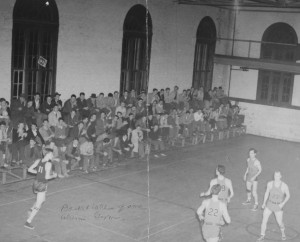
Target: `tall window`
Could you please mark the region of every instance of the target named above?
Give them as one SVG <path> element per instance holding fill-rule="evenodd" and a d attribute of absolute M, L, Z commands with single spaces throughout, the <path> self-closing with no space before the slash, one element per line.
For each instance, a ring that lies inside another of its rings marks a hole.
<path fill-rule="evenodd" d="M 145 7 L 141 5 L 136 5 L 131 8 L 127 14 L 124 22 L 123 31 L 122 56 L 121 63 L 120 93 L 122 93 L 126 90 L 130 90 L 134 89 L 138 94 L 142 90 L 147 90 L 148 86 L 149 71 L 150 59 L 151 45 L 152 35 L 152 22 L 151 17 L 149 13 Z"/>
<path fill-rule="evenodd" d="M 197 30 L 194 63 L 193 76 L 193 87 L 198 88 L 202 85 L 206 91 L 212 87 L 213 65 L 213 57 L 215 52 L 216 38 L 216 29 L 215 25 L 213 21 L 210 17 L 206 17 L 201 20 Z"/>
<path fill-rule="evenodd" d="M 56 59 L 58 35 L 58 28 L 59 22 L 58 15 L 58 11 L 55 0 L 17 0 L 14 7 L 13 18 L 12 57 L 12 77 L 11 81 L 12 85 L 11 98 L 18 98 L 21 93 L 25 93 L 29 99 L 33 97 L 34 93 L 40 92 L 43 99 L 48 94 L 52 94 L 55 90 L 56 66 Z"/>
<path fill-rule="evenodd" d="M 294 30 L 290 25 L 283 23 L 275 23 L 268 28 L 264 33 L 262 40 L 261 51 L 261 59 L 269 60 L 273 61 L 290 62 L 296 62 L 296 45 L 298 42 L 297 36 Z M 278 70 L 274 71 L 260 70 L 258 78 L 257 97 L 257 101 L 266 104 L 278 106 L 286 106 L 291 104 L 294 78 L 294 74 L 285 72 Z"/>

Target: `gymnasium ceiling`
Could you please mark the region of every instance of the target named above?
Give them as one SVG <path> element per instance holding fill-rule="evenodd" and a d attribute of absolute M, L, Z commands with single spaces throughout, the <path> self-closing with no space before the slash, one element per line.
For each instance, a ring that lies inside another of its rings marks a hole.
<path fill-rule="evenodd" d="M 254 8 L 258 9 L 265 8 L 289 9 L 292 10 L 290 9 L 300 8 L 300 0 L 175 0 L 178 4 L 197 5 L 201 5 L 212 6 L 221 8 L 236 9 L 241 9 Z"/>

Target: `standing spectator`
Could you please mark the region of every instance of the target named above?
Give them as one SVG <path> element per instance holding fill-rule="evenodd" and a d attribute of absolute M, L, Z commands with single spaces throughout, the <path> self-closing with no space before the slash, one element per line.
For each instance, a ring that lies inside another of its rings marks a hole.
<path fill-rule="evenodd" d="M 108 115 L 106 116 L 114 115 L 115 113 L 115 100 L 112 93 L 109 93 L 108 96 L 107 95 L 105 102 L 106 100 L 106 107 L 108 110 Z"/>
<path fill-rule="evenodd" d="M 9 138 L 8 128 L 5 122 L 3 121 L 1 121 L 0 124 L 0 167 L 2 168 L 4 168 L 8 167 L 8 163 L 7 165 L 9 158 L 9 151 L 8 146 L 11 141 L 10 136 Z"/>
<path fill-rule="evenodd" d="M 131 107 L 133 104 L 131 99 L 127 90 L 125 90 L 121 98 L 120 99 L 120 103 L 124 102 L 125 104 L 126 109 L 127 107 Z"/>
<path fill-rule="evenodd" d="M 12 161 L 13 165 L 18 164 L 18 165 L 23 163 L 24 159 L 24 148 L 27 143 L 26 136 L 27 138 L 27 133 L 25 128 L 25 124 L 22 122 L 21 121 L 18 125 L 17 129 L 13 129 L 12 140 Z"/>
<path fill-rule="evenodd" d="M 59 118 L 58 123 L 54 128 L 55 132 L 54 143 L 55 141 L 56 146 L 61 147 L 62 147 L 63 144 L 68 143 L 67 136 L 68 132 L 68 128 L 66 124 L 65 123 L 62 118 Z"/>
<path fill-rule="evenodd" d="M 122 154 L 126 158 L 132 157 L 132 153 L 133 145 L 131 142 L 131 137 L 132 129 L 130 128 L 128 128 L 127 132 L 122 135 L 120 139 L 120 146 Z"/>
<path fill-rule="evenodd" d="M 155 124 L 153 130 L 150 131 L 149 136 L 151 145 L 155 145 L 154 146 L 155 151 L 159 151 L 157 150 L 163 151 L 165 150 L 165 146 L 161 136 L 160 135 L 159 128 L 157 124 Z M 167 156 L 163 153 L 159 154 L 162 156 Z M 155 153 L 154 157 L 158 158 L 158 155 L 156 154 Z"/>
<path fill-rule="evenodd" d="M 81 138 L 80 153 L 83 159 L 83 172 L 88 173 L 89 173 L 89 169 L 94 170 L 96 170 L 96 167 L 94 167 L 94 147 L 92 142 L 87 139 L 83 138 Z"/>
<path fill-rule="evenodd" d="M 33 101 L 33 105 L 35 116 L 37 126 L 40 127 L 42 126 L 42 121 L 47 118 L 47 115 L 42 112 L 42 101 L 40 97 L 40 93 L 35 93 Z"/>
<path fill-rule="evenodd" d="M 80 165 L 79 164 L 79 163 L 81 159 L 80 156 L 79 142 L 77 138 L 76 137 L 73 141 L 68 144 L 67 148 L 66 157 L 69 162 L 70 166 L 70 169 L 73 170 Z"/>
<path fill-rule="evenodd" d="M 172 92 L 170 93 L 170 97 L 169 97 L 171 101 L 172 108 L 178 108 L 178 95 L 179 97 L 178 88 L 179 90 L 178 86 L 174 86 L 174 88 Z"/>
<path fill-rule="evenodd" d="M 28 100 L 25 111 L 24 115 L 25 117 L 25 123 L 29 126 L 32 124 L 30 123 L 34 123 L 36 122 L 36 118 L 33 105 L 33 101 L 32 100 Z"/>
<path fill-rule="evenodd" d="M 88 139 L 92 141 L 93 143 L 95 142 L 97 138 L 96 133 L 96 114 L 92 114 L 90 118 L 87 130 L 87 135 Z"/>

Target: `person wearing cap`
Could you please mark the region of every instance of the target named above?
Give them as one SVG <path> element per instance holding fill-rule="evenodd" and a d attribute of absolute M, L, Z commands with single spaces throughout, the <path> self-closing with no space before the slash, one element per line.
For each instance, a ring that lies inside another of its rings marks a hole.
<path fill-rule="evenodd" d="M 221 221 L 225 221 L 227 224 L 231 224 L 231 219 L 228 213 L 227 206 L 221 200 L 220 202 L 218 196 L 222 188 L 220 184 L 214 184 L 211 189 L 211 193 L 212 197 L 203 201 L 201 205 L 197 210 L 197 214 L 199 218 L 199 220 L 203 223 L 202 228 L 202 233 L 203 237 L 206 242 L 219 242 L 220 230 L 221 226 L 223 225 Z"/>
<path fill-rule="evenodd" d="M 56 105 L 54 104 L 58 105 L 59 109 L 60 112 L 62 108 L 62 101 L 60 99 L 61 94 L 57 92 L 55 92 L 55 94 L 53 96 L 52 102 L 52 106 Z"/>
<path fill-rule="evenodd" d="M 31 224 L 34 217 L 36 216 L 42 205 L 45 201 L 46 200 L 46 196 L 47 186 L 48 180 L 50 180 L 57 177 L 57 173 L 51 172 L 52 170 L 52 166 L 51 162 L 53 158 L 53 150 L 48 148 L 45 151 L 45 155 L 42 159 L 38 159 L 28 168 L 28 172 L 34 174 L 36 174 L 36 178 L 33 184 L 33 191 L 36 195 L 36 200 L 34 204 L 30 210 L 28 212 L 28 218 L 24 225 L 24 227 L 30 229 L 34 229 L 34 226 Z"/>
<path fill-rule="evenodd" d="M 81 117 L 86 116 L 90 116 L 90 112 L 89 108 L 87 104 L 87 100 L 85 98 L 85 93 L 83 92 L 81 92 L 79 97 L 77 99 L 77 105 L 79 113 Z"/>
<path fill-rule="evenodd" d="M 26 105 L 26 96 L 23 92 L 19 97 L 18 99 L 12 101 L 11 110 L 11 118 L 13 127 L 16 128 L 19 122 L 24 122 L 25 120 L 24 113 L 25 115 Z"/>
<path fill-rule="evenodd" d="M 91 94 L 90 98 L 87 99 L 87 103 L 88 109 L 89 109 L 91 114 L 98 112 L 99 112 L 99 110 L 96 105 L 96 99 L 97 97 L 95 93 L 94 93 L 92 94 Z"/>

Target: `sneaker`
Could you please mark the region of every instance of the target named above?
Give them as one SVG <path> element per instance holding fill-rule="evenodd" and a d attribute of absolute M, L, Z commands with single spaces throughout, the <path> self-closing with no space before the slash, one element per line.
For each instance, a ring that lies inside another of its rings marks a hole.
<path fill-rule="evenodd" d="M 254 204 L 253 208 L 251 210 L 253 211 L 257 211 L 258 209 L 258 204 Z"/>
<path fill-rule="evenodd" d="M 161 156 L 166 157 L 166 154 L 162 153 L 161 152 Z"/>
<path fill-rule="evenodd" d="M 35 228 L 29 223 L 27 221 L 24 225 L 24 227 L 32 230 Z"/>
<path fill-rule="evenodd" d="M 158 155 L 154 155 L 155 158 L 159 158 L 159 156 Z"/>
<path fill-rule="evenodd" d="M 58 177 L 60 178 L 64 178 L 64 175 L 59 174 Z"/>
<path fill-rule="evenodd" d="M 285 234 L 282 234 L 281 240 L 282 239 L 284 241 L 287 239 Z"/>
<path fill-rule="evenodd" d="M 266 236 L 262 235 L 256 240 L 259 242 L 260 241 L 264 241 L 265 237 Z"/>
<path fill-rule="evenodd" d="M 246 201 L 241 204 L 243 205 L 247 205 L 251 204 L 251 200 L 246 200 Z"/>

